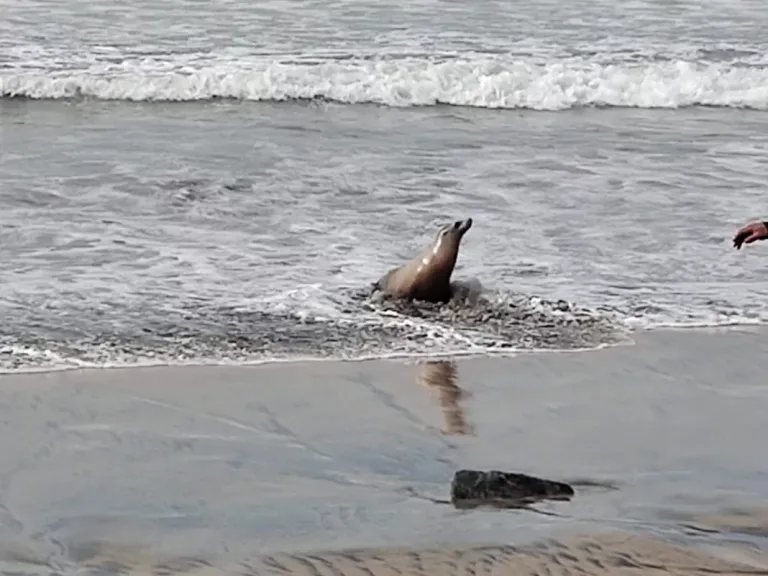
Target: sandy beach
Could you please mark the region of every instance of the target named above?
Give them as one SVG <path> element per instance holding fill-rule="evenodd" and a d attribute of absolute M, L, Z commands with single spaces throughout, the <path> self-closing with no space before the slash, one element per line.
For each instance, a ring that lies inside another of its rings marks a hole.
<path fill-rule="evenodd" d="M 0 576 L 255 575 L 312 576 L 670 575 L 768 574 L 768 241 L 735 249 L 733 238 L 745 224 L 764 221 L 768 175 L 768 3 L 634 0 L 552 2 L 336 0 L 328 2 L 0 0 Z M 445 280 L 461 287 L 446 304 L 385 296 L 378 280 L 411 261 L 434 297 Z M 513 491 L 570 497 L 496 508 L 471 506 L 489 477 Z M 456 253 L 444 232 L 472 218 Z"/>
<path fill-rule="evenodd" d="M 179 367 L 68 371 L 4 376 L 0 378 L 0 568 L 3 573 L 151 573 L 175 557 L 176 566 L 163 573 L 451 574 L 640 573 L 703 574 L 768 573 L 768 447 L 764 442 L 768 409 L 768 343 L 764 329 L 665 331 L 635 335 L 635 343 L 591 352 L 525 354 L 514 358 L 469 358 L 450 360 L 279 363 L 248 367 Z M 573 501 L 537 504 L 534 510 L 459 510 L 429 500 L 446 497 L 453 472 L 461 467 L 517 471 L 578 484 Z"/>

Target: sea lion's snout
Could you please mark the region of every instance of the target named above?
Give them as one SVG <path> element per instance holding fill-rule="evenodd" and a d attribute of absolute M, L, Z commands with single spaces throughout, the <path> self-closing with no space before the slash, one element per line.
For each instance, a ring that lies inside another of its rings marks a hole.
<path fill-rule="evenodd" d="M 472 217 L 467 219 L 462 221 L 463 220 L 456 221 L 453 226 L 453 228 L 462 234 L 466 233 L 472 226 L 473 222 Z"/>

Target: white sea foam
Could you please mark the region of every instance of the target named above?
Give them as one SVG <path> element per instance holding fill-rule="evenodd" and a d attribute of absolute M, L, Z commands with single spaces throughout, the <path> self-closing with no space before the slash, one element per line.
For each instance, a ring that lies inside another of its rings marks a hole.
<path fill-rule="evenodd" d="M 86 98 L 134 101 L 190 101 L 222 98 L 255 101 L 280 101 L 296 99 L 323 99 L 344 103 L 369 103 L 401 107 L 443 104 L 484 108 L 554 110 L 591 106 L 657 108 L 674 108 L 698 105 L 768 109 L 768 68 L 741 63 L 682 60 L 607 63 L 603 60 L 573 58 L 544 62 L 533 59 L 480 56 L 439 60 L 427 57 L 372 60 L 367 59 L 298 61 L 212 59 L 208 61 L 144 58 L 111 63 L 101 62 L 43 71 L 20 67 L 6 69 L 0 76 L 0 95 L 38 99 Z"/>

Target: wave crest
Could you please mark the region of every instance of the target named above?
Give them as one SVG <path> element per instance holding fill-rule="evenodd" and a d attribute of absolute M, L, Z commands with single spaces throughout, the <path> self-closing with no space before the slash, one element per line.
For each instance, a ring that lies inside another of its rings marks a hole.
<path fill-rule="evenodd" d="M 251 62 L 235 61 L 214 61 L 205 66 L 146 59 L 107 65 L 102 63 L 83 69 L 45 72 L 11 69 L 0 74 L 0 95 L 5 98 L 54 99 L 84 98 L 149 102 L 179 102 L 224 99 L 253 101 L 324 100 L 348 104 L 369 103 L 396 107 L 450 105 L 497 109 L 558 110 L 581 107 L 674 108 L 692 106 L 711 106 L 768 109 L 768 70 L 761 66 L 735 63 L 699 63 L 683 60 L 607 64 L 581 59 L 567 59 L 545 62 L 504 58 L 471 58 L 440 61 L 425 57 L 401 59 L 373 60 L 327 60 L 292 62 L 261 60 Z"/>

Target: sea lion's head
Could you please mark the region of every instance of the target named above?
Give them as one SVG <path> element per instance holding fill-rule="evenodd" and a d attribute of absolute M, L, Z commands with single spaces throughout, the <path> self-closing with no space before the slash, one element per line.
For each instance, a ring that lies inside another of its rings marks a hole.
<path fill-rule="evenodd" d="M 439 230 L 435 239 L 435 243 L 433 249 L 433 253 L 437 256 L 440 251 L 446 251 L 446 255 L 452 252 L 455 256 L 457 254 L 461 240 L 466 233 L 472 226 L 473 222 L 472 217 L 465 220 L 458 220 L 452 223 L 442 226 Z"/>
<path fill-rule="evenodd" d="M 431 250 L 431 253 L 426 256 L 423 263 L 429 266 L 433 274 L 443 277 L 443 281 L 447 282 L 452 274 L 457 258 L 461 241 L 463 237 L 471 227 L 473 222 L 471 217 L 465 220 L 458 220 L 452 223 L 442 226 L 438 232 Z"/>
<path fill-rule="evenodd" d="M 435 241 L 435 246 L 442 246 L 451 247 L 458 252 L 458 247 L 464 235 L 472 226 L 473 222 L 472 217 L 465 220 L 459 220 L 441 227 L 438 232 Z"/>
<path fill-rule="evenodd" d="M 452 234 L 457 235 L 459 239 L 472 227 L 473 222 L 472 218 L 468 218 L 465 220 L 458 220 L 450 224 L 447 224 L 441 227 L 440 234 Z"/>

